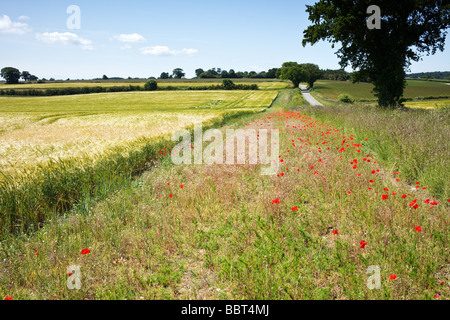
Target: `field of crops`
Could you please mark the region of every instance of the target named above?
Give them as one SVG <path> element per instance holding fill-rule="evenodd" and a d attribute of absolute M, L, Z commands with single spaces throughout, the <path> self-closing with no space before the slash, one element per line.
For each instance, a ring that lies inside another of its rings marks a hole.
<path fill-rule="evenodd" d="M 225 114 L 247 111 L 260 111 L 271 104 L 277 93 L 276 91 L 241 91 L 187 92 L 176 91 L 172 92 L 133 92 L 47 97 L 0 97 L 0 172 L 14 174 L 25 169 L 31 169 L 50 160 L 84 157 L 89 158 L 99 156 L 110 150 L 125 146 L 142 138 L 149 138 L 169 134 L 175 130 L 191 125 L 196 121 L 206 122 Z"/>
<path fill-rule="evenodd" d="M 376 97 L 372 94 L 373 85 L 368 83 L 358 83 L 354 84 L 350 81 L 345 82 L 341 81 L 321 80 L 316 82 L 314 89 L 316 94 L 326 100 L 332 100 L 337 101 L 340 94 L 348 94 L 357 101 L 370 101 L 376 102 Z M 450 95 L 450 86 L 445 83 L 440 82 L 436 82 L 416 80 L 408 80 L 407 83 L 404 94 L 404 98 L 409 99 L 415 99 L 419 97 L 431 97 L 447 99 Z"/>
<path fill-rule="evenodd" d="M 26 84 L 22 83 L 23 84 L 12 85 L 0 84 L 0 90 L 13 89 L 33 89 L 37 90 L 62 88 L 79 87 L 103 87 L 126 86 L 132 85 L 135 86 L 144 86 L 145 81 L 120 81 L 116 82 L 106 81 L 82 81 L 78 82 L 74 81 L 68 82 L 54 82 Z M 157 80 L 159 87 L 175 87 L 179 88 L 188 87 L 195 87 L 216 85 L 222 83 L 222 79 L 208 79 L 209 81 L 201 79 L 203 80 Z M 281 81 L 244 81 L 241 79 L 234 79 L 234 84 L 257 84 L 260 90 L 275 90 L 285 88 L 289 85 L 285 82 Z M 249 78 L 244 80 L 250 80 Z"/>

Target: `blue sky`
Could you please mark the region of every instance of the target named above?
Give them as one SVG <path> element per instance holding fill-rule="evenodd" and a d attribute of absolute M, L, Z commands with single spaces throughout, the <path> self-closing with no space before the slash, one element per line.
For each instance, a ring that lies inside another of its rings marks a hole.
<path fill-rule="evenodd" d="M 20 0 L 16 1 L 2 1 L 0 5 L 0 68 L 10 66 L 29 71 L 39 77 L 62 79 L 87 79 L 101 77 L 104 73 L 108 76 L 149 78 L 181 66 L 190 78 L 197 68 L 209 69 L 214 67 L 228 70 L 232 68 L 238 71 L 261 71 L 280 66 L 285 61 L 309 62 L 318 64 L 322 68 L 338 69 L 339 61 L 329 43 L 325 42 L 303 48 L 301 44 L 303 30 L 310 24 L 305 11 L 305 4 L 311 4 L 316 1 L 268 1 L 264 0 L 190 1 L 151 1 L 130 0 L 126 1 L 44 0 Z M 446 50 L 425 58 L 421 62 L 412 64 L 410 72 L 450 71 L 450 63 L 447 38 Z M 68 29 L 67 22 L 69 16 L 67 9 L 71 4 L 80 7 L 81 29 Z"/>

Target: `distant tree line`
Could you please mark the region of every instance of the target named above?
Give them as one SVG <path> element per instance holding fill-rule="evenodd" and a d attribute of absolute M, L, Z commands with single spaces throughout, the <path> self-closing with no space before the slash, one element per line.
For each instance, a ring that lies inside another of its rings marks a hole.
<path fill-rule="evenodd" d="M 222 84 L 215 85 L 195 86 L 180 87 L 178 86 L 170 86 L 158 87 L 156 80 L 150 80 L 143 86 L 138 86 L 138 85 L 103 87 L 99 86 L 89 87 L 72 87 L 60 88 L 38 89 L 6 89 L 0 90 L 0 96 L 51 96 L 74 95 L 83 94 L 121 92 L 142 91 L 166 91 L 189 90 L 259 90 L 258 86 L 255 84 L 236 84 L 229 80 L 224 80 Z"/>
<path fill-rule="evenodd" d="M 332 70 L 328 69 L 326 70 L 321 70 L 322 74 L 320 78 L 322 80 L 329 80 L 342 81 L 346 81 L 351 80 L 351 73 L 349 73 L 342 69 Z"/>
<path fill-rule="evenodd" d="M 196 77 L 202 79 L 212 79 L 216 78 L 231 79 L 249 78 L 270 79 L 275 79 L 279 77 L 281 72 L 279 68 L 272 68 L 267 71 L 263 71 L 258 73 L 255 71 L 249 71 L 251 72 L 246 71 L 242 72 L 242 71 L 235 72 L 234 68 L 227 71 L 220 68 L 213 68 L 206 70 L 199 68 L 195 70 Z"/>
<path fill-rule="evenodd" d="M 447 71 L 443 72 L 437 72 L 417 73 L 407 74 L 407 78 L 416 78 L 429 80 L 427 79 L 447 80 L 450 80 L 450 71 Z"/>
<path fill-rule="evenodd" d="M 5 79 L 7 84 L 18 84 L 21 78 L 25 81 L 37 81 L 38 79 L 39 78 L 27 71 L 22 71 L 21 73 L 18 69 L 11 67 L 6 67 L 0 70 L 0 76 Z"/>

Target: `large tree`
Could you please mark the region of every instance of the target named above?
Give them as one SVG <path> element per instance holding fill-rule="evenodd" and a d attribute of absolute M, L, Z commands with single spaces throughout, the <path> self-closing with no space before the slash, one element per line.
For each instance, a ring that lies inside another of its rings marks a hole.
<path fill-rule="evenodd" d="M 342 68 L 351 65 L 358 73 L 361 78 L 369 78 L 374 85 L 374 92 L 378 99 L 378 104 L 382 107 L 396 107 L 401 105 L 403 92 L 406 85 L 405 72 L 413 61 L 420 61 L 423 54 L 435 54 L 437 50 L 443 51 L 446 37 L 446 30 L 450 25 L 450 5 L 448 0 L 379 0 L 375 3 L 371 0 L 321 0 L 313 5 L 308 5 L 306 10 L 309 14 L 309 20 L 314 23 L 304 31 L 303 47 L 308 43 L 313 45 L 322 39 L 334 44 L 339 42 L 342 46 L 337 52 Z M 380 29 L 369 29 L 367 20 L 373 12 L 367 10 L 374 3 L 381 9 Z"/>
<path fill-rule="evenodd" d="M 185 75 L 185 74 L 181 68 L 177 68 L 173 70 L 173 77 L 177 79 L 182 79 Z"/>
<path fill-rule="evenodd" d="M 290 80 L 293 84 L 293 88 L 298 88 L 301 82 L 305 82 L 307 78 L 305 70 L 297 63 L 295 62 L 286 62 L 282 65 L 280 78 L 284 80 Z"/>
<path fill-rule="evenodd" d="M 28 81 L 30 80 L 31 74 L 27 71 L 22 71 L 21 76 L 22 77 L 24 81 Z"/>
<path fill-rule="evenodd" d="M 280 78 L 284 80 L 290 80 L 293 84 L 294 88 L 298 88 L 300 83 L 304 82 L 308 83 L 309 87 L 313 88 L 315 81 L 321 78 L 322 72 L 317 65 L 309 63 L 301 64 L 296 63 L 298 62 L 285 62 L 282 66 L 280 73 Z"/>
<path fill-rule="evenodd" d="M 2 69 L 1 68 L 0 76 L 5 79 L 7 84 L 18 84 L 21 77 L 21 73 L 18 69 L 11 67 L 6 67 Z"/>

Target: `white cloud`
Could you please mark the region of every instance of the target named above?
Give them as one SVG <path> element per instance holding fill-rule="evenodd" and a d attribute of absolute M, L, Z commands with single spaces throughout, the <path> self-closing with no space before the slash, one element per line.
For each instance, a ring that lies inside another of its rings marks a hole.
<path fill-rule="evenodd" d="M 66 32 L 66 33 L 53 32 L 51 33 L 47 32 L 40 34 L 41 33 L 36 34 L 36 39 L 45 43 L 52 44 L 59 43 L 65 45 L 71 45 L 80 46 L 84 50 L 93 50 L 92 41 L 83 38 L 73 33 Z"/>
<path fill-rule="evenodd" d="M 30 20 L 30 17 L 26 16 L 21 16 L 17 19 L 22 21 L 29 20 Z"/>
<path fill-rule="evenodd" d="M 142 35 L 135 33 L 131 34 L 122 34 L 116 37 L 115 38 L 119 41 L 129 43 L 145 42 L 145 38 Z"/>
<path fill-rule="evenodd" d="M 180 51 L 172 50 L 170 49 L 166 46 L 155 46 L 151 47 L 147 47 L 141 48 L 141 53 L 144 55 L 165 56 L 174 56 L 182 54 L 191 55 L 192 55 L 198 52 L 198 50 L 194 49 L 183 49 Z"/>
<path fill-rule="evenodd" d="M 13 34 L 24 34 L 30 31 L 31 31 L 31 29 L 26 23 L 16 22 L 11 21 L 11 19 L 6 15 L 2 15 L 4 16 L 0 16 L 0 33 Z"/>
<path fill-rule="evenodd" d="M 198 52 L 198 50 L 194 49 L 183 49 L 182 51 L 183 53 L 188 55 L 192 55 Z"/>

